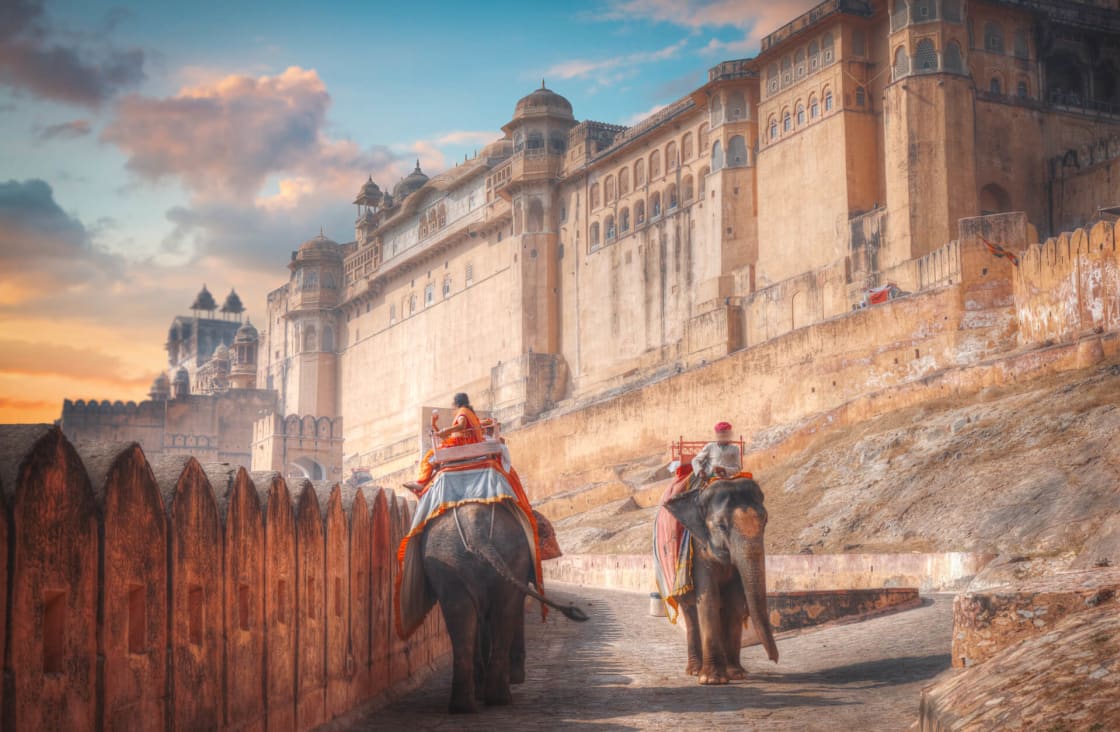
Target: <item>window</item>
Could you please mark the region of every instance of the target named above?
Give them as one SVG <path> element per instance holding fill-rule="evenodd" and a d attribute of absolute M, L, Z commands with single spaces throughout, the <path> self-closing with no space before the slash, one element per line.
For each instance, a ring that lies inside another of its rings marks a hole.
<path fill-rule="evenodd" d="M 624 233 L 630 230 L 630 213 L 628 208 L 623 208 L 620 213 L 619 218 L 619 229 L 620 233 Z"/>
<path fill-rule="evenodd" d="M 645 206 L 644 201 L 638 201 L 634 207 L 634 214 L 635 226 L 640 225 L 645 222 Z"/>
<path fill-rule="evenodd" d="M 963 63 L 960 46 L 955 42 L 950 42 L 944 50 L 943 63 L 945 70 L 959 73 L 963 71 Z"/>
<path fill-rule="evenodd" d="M 675 142 L 669 142 L 665 150 L 666 170 L 673 170 L 678 167 L 679 161 L 677 154 L 677 147 Z"/>
<path fill-rule="evenodd" d="M 661 165 L 660 152 L 656 150 L 649 155 L 649 178 L 651 181 L 661 176 Z"/>
<path fill-rule="evenodd" d="M 924 38 L 918 42 L 915 60 L 915 70 L 919 72 L 932 72 L 937 70 L 937 54 L 932 40 L 928 38 Z"/>
<path fill-rule="evenodd" d="M 833 95 L 831 90 L 826 90 L 824 94 L 824 108 L 825 112 L 832 111 L 833 105 Z"/>
<path fill-rule="evenodd" d="M 679 204 L 677 187 L 675 184 L 671 184 L 667 190 L 666 196 L 667 210 L 672 210 L 677 208 Z"/>
<path fill-rule="evenodd" d="M 605 236 L 605 241 L 613 241 L 616 237 L 615 220 L 613 216 L 608 215 L 604 222 Z"/>
<path fill-rule="evenodd" d="M 936 18 L 936 8 L 934 0 L 914 0 L 912 12 L 914 22 L 919 22 L 931 20 Z"/>
<path fill-rule="evenodd" d="M 592 249 L 598 247 L 600 243 L 600 230 L 599 223 L 597 222 L 591 224 L 589 232 L 589 243 Z"/>
<path fill-rule="evenodd" d="M 604 185 L 604 203 L 607 204 L 614 202 L 615 198 L 615 180 L 613 175 L 609 175 L 605 178 Z"/>
<path fill-rule="evenodd" d="M 866 91 L 864 87 L 860 86 L 855 89 L 855 102 L 857 106 L 862 107 L 866 106 Z"/>
<path fill-rule="evenodd" d="M 891 30 L 897 30 L 905 27 L 908 21 L 908 8 L 906 0 L 894 0 L 894 5 L 891 17 Z"/>
<path fill-rule="evenodd" d="M 999 25 L 993 22 L 987 22 L 984 28 L 984 46 L 987 51 L 995 53 L 1003 53 L 1004 49 L 1002 30 Z"/>
<path fill-rule="evenodd" d="M 442 295 L 445 299 L 449 297 L 451 293 L 452 287 L 452 282 L 450 277 L 445 277 L 442 284 Z"/>
<path fill-rule="evenodd" d="M 1022 99 L 1025 99 L 1029 97 L 1029 87 L 1027 81 L 1023 80 L 1020 80 L 1017 85 L 1017 96 Z"/>
<path fill-rule="evenodd" d="M 718 140 L 713 143 L 711 157 L 711 166 L 713 170 L 720 170 L 723 166 L 723 155 L 721 143 Z"/>
<path fill-rule="evenodd" d="M 629 169 L 625 167 L 619 170 L 617 178 L 618 182 L 618 194 L 620 198 L 629 193 L 630 186 L 629 181 Z"/>
<path fill-rule="evenodd" d="M 777 64 L 771 64 L 767 70 L 767 87 L 769 94 L 773 94 L 777 92 L 779 87 L 778 76 L 778 68 Z"/>
<path fill-rule="evenodd" d="M 746 146 L 744 137 L 740 135 L 735 135 L 728 141 L 727 158 L 727 163 L 728 167 L 745 167 L 748 163 L 748 152 Z"/>
<path fill-rule="evenodd" d="M 467 263 L 465 271 L 465 283 L 467 287 L 473 284 L 473 263 Z"/>
<path fill-rule="evenodd" d="M 820 65 L 819 52 L 819 43 L 815 40 L 809 44 L 808 51 L 808 59 L 810 72 L 816 71 Z"/>
<path fill-rule="evenodd" d="M 769 136 L 771 140 L 777 139 L 779 133 L 778 130 L 778 124 L 776 118 L 771 117 L 769 123 Z"/>
<path fill-rule="evenodd" d="M 685 133 L 681 142 L 681 157 L 682 161 L 688 161 L 692 159 L 693 155 L 693 139 L 691 133 Z"/>
<path fill-rule="evenodd" d="M 591 209 L 597 209 L 600 205 L 599 183 L 595 183 L 590 186 L 590 201 L 589 205 Z"/>
<path fill-rule="evenodd" d="M 434 301 L 434 286 L 432 283 L 428 283 L 424 289 L 424 301 L 425 307 L 432 305 Z"/>
<path fill-rule="evenodd" d="M 303 347 L 303 351 L 310 352 L 317 350 L 316 337 L 316 329 L 314 325 L 309 325 L 304 329 Z"/>
<path fill-rule="evenodd" d="M 810 97 L 809 104 L 809 114 L 811 119 L 816 119 L 819 115 L 819 102 L 815 95 Z"/>
<path fill-rule="evenodd" d="M 644 160 L 639 160 L 634 163 L 633 169 L 634 173 L 634 182 L 635 188 L 639 187 L 645 184 L 645 165 Z"/>
<path fill-rule="evenodd" d="M 415 313 L 417 308 L 417 296 L 414 294 L 410 294 L 408 302 L 409 304 L 409 314 L 411 315 Z"/>
<path fill-rule="evenodd" d="M 723 121 L 723 113 L 721 95 L 718 93 L 712 96 L 710 104 L 710 118 L 712 126 L 719 126 Z M 651 177 L 653 176 L 652 167 L 651 165 Z"/>
<path fill-rule="evenodd" d="M 781 60 L 781 84 L 783 88 L 789 86 L 792 82 L 793 75 L 792 74 L 792 62 L 791 57 L 787 56 Z"/>
<path fill-rule="evenodd" d="M 792 128 L 792 117 L 789 110 L 785 110 L 783 114 L 783 132 L 790 132 Z M 715 167 L 713 164 L 713 168 Z"/>
<path fill-rule="evenodd" d="M 999 77 L 992 77 L 990 81 L 989 88 L 989 92 L 994 95 L 1002 95 L 1002 86 L 1001 81 Z"/>
<path fill-rule="evenodd" d="M 542 133 L 538 131 L 528 133 L 526 147 L 529 150 L 542 150 L 544 147 L 544 138 Z"/>
<path fill-rule="evenodd" d="M 834 58 L 834 40 L 831 32 L 825 34 L 824 38 L 822 40 L 822 65 L 826 65 L 832 62 Z"/>
<path fill-rule="evenodd" d="M 806 114 L 804 105 L 798 102 L 796 109 L 796 117 L 798 126 L 804 125 L 806 121 Z"/>
<path fill-rule="evenodd" d="M 659 192 L 655 192 L 650 197 L 649 212 L 651 218 L 655 218 L 661 215 L 661 196 Z"/>
<path fill-rule="evenodd" d="M 798 49 L 795 55 L 795 68 L 796 78 L 800 80 L 807 75 L 806 55 L 804 49 Z"/>
<path fill-rule="evenodd" d="M 734 90 L 728 93 L 727 104 L 727 119 L 734 120 L 746 119 L 748 117 L 744 94 L 739 90 Z"/>
<path fill-rule="evenodd" d="M 683 202 L 688 202 L 692 200 L 694 196 L 694 181 L 691 175 L 687 175 L 682 182 L 682 189 L 681 198 Z"/>
<path fill-rule="evenodd" d="M 909 72 L 909 65 L 908 58 L 906 54 L 906 50 L 903 46 L 899 46 L 895 52 L 893 68 L 895 80 L 902 78 Z"/>

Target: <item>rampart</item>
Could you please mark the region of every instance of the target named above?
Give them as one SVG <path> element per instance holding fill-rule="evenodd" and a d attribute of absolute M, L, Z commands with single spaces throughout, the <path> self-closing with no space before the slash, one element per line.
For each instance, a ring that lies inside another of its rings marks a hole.
<path fill-rule="evenodd" d="M 32 425 L 0 427 L 0 649 L 4 662 L 0 727 L 11 730 L 217 730 L 307 730 L 426 674 L 450 648 L 437 611 L 407 643 L 396 639 L 391 604 L 396 548 L 409 524 L 410 507 L 390 492 L 353 490 L 336 484 L 304 482 L 294 493 L 280 476 L 219 464 L 203 464 L 188 456 L 162 455 L 150 462 L 138 446 L 74 448 L 58 427 Z"/>

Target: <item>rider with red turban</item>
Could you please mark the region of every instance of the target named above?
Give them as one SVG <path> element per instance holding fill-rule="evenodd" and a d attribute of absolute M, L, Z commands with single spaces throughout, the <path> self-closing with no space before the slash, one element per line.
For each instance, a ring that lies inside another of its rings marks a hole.
<path fill-rule="evenodd" d="M 739 476 L 742 471 L 742 458 L 740 445 L 732 442 L 732 425 L 724 420 L 715 425 L 716 440 L 707 444 L 692 460 L 693 472 L 702 479 L 706 479 L 710 477 L 719 478 L 730 478 Z"/>

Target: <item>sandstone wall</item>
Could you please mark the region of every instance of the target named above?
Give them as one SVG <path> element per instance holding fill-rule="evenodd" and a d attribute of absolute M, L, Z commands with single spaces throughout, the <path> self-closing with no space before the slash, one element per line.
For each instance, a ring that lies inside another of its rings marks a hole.
<path fill-rule="evenodd" d="M 281 477 L 199 462 L 192 457 L 162 455 L 151 464 L 137 445 L 92 447 L 79 453 L 56 426 L 0 426 L 0 619 L 5 681 L 0 698 L 0 728 L 16 730 L 310 729 L 425 672 L 450 649 L 438 612 L 408 641 L 397 640 L 392 623 L 392 570 L 397 543 L 409 525 L 409 507 L 381 490 L 371 495 L 327 483 L 305 483 L 295 496 Z"/>

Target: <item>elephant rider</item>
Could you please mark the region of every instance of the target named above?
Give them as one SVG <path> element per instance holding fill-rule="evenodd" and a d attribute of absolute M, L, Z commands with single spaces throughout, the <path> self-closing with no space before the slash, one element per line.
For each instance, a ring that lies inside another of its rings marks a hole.
<path fill-rule="evenodd" d="M 749 474 L 742 474 L 742 458 L 740 446 L 732 442 L 732 425 L 724 420 L 714 426 L 716 440 L 708 443 L 693 459 L 691 464 L 695 475 L 701 480 L 731 478 L 741 476 L 749 478 Z"/>
<path fill-rule="evenodd" d="M 483 441 L 483 427 L 466 393 L 456 393 L 453 402 L 456 412 L 451 425 L 441 430 L 436 430 L 435 435 L 441 440 L 440 447 L 444 448 L 477 443 Z M 434 474 L 434 467 L 431 461 L 435 449 L 429 449 L 421 460 L 419 476 L 415 482 L 404 483 L 404 486 L 417 495 L 423 494 Z M 439 413 L 433 411 L 431 427 L 435 428 Z"/>

